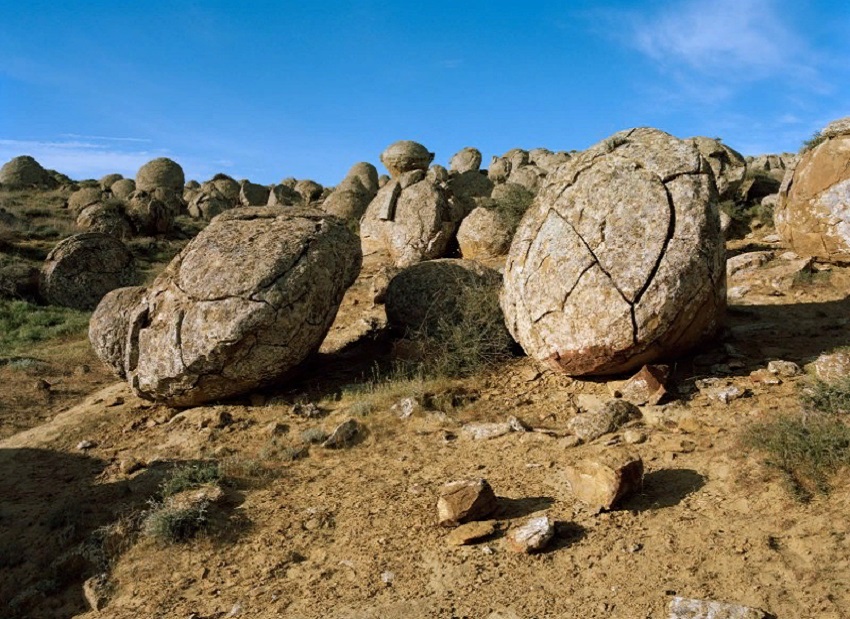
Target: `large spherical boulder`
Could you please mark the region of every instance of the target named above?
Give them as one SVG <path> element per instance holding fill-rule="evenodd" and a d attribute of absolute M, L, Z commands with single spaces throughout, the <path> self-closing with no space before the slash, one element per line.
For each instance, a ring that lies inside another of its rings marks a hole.
<path fill-rule="evenodd" d="M 101 202 L 104 197 L 103 191 L 98 187 L 83 187 L 71 194 L 68 199 L 68 208 L 74 215 L 78 215 L 87 207 Z"/>
<path fill-rule="evenodd" d="M 394 179 L 381 188 L 368 207 L 361 221 L 360 230 L 364 253 L 369 254 L 386 252 L 397 267 L 403 267 L 425 260 L 443 257 L 457 225 L 457 221 L 445 192 L 440 186 L 423 179 L 408 186 L 404 186 L 405 175 L 401 175 L 399 179 Z M 424 171 L 416 171 L 424 175 Z"/>
<path fill-rule="evenodd" d="M 125 369 L 132 388 L 139 396 L 177 406 L 190 406 L 242 393 L 278 380 L 319 347 L 334 319 L 343 295 L 359 273 L 361 258 L 359 240 L 339 219 L 311 208 L 236 208 L 217 217 L 190 242 L 148 289 L 147 304 L 131 315 Z"/>
<path fill-rule="evenodd" d="M 787 175 L 781 186 L 774 216 L 776 230 L 797 254 L 837 263 L 850 263 L 850 128 L 846 134 L 837 133 L 835 127 L 830 131 L 832 136 L 804 154 L 792 173 Z"/>
<path fill-rule="evenodd" d="M 128 198 L 136 189 L 135 181 L 131 179 L 121 179 L 114 182 L 110 187 L 110 191 L 114 197 L 123 200 Z"/>
<path fill-rule="evenodd" d="M 375 166 L 367 162 L 360 162 L 355 164 L 351 167 L 346 175 L 345 179 L 358 179 L 363 188 L 373 197 L 379 188 L 379 176 Z"/>
<path fill-rule="evenodd" d="M 692 138 L 691 140 L 709 164 L 714 174 L 720 201 L 733 200 L 737 196 L 743 182 L 747 169 L 746 159 L 739 153 L 716 139 L 701 136 Z"/>
<path fill-rule="evenodd" d="M 477 172 L 480 168 L 482 160 L 482 154 L 478 149 L 471 147 L 465 147 L 452 156 L 449 163 L 449 169 L 454 172 L 461 173 L 473 171 Z"/>
<path fill-rule="evenodd" d="M 76 225 L 79 229 L 91 232 L 98 232 L 110 235 L 123 240 L 132 237 L 132 227 L 119 205 L 112 201 L 106 201 L 92 204 L 81 211 L 76 220 Z"/>
<path fill-rule="evenodd" d="M 117 288 L 135 284 L 136 272 L 133 256 L 121 241 L 110 235 L 94 232 L 88 232 L 69 237 L 60 242 L 48 255 L 42 268 L 39 283 L 39 292 L 48 303 L 83 310 L 93 310 L 105 294 Z"/>
<path fill-rule="evenodd" d="M 7 188 L 13 189 L 34 188 L 52 188 L 58 184 L 42 166 L 32 156 L 19 156 L 10 160 L 0 168 L 0 184 Z"/>
<path fill-rule="evenodd" d="M 150 161 L 142 166 L 138 171 L 136 177 L 136 183 L 137 189 L 149 192 L 153 192 L 158 187 L 169 189 L 182 195 L 183 188 L 185 183 L 185 177 L 182 167 L 171 159 L 161 157 Z"/>
<path fill-rule="evenodd" d="M 130 324 L 130 317 L 138 306 L 145 302 L 146 288 L 139 286 L 132 286 L 115 289 L 106 294 L 98 304 L 89 322 L 89 339 L 95 353 L 102 362 L 119 378 L 126 378 L 125 366 L 126 348 Z"/>
<path fill-rule="evenodd" d="M 713 176 L 696 147 L 656 129 L 640 128 L 617 133 L 558 167 L 519 224 L 508 256 L 501 300 L 509 330 L 529 355 L 571 375 L 624 373 L 659 358 L 679 355 L 715 333 L 725 308 L 725 253 Z"/>
<path fill-rule="evenodd" d="M 427 170 L 434 157 L 434 153 L 429 152 L 426 147 L 419 143 L 407 140 L 403 140 L 394 143 L 387 147 L 380 156 L 380 160 L 389 172 L 392 178 L 397 178 L 403 173 L 415 170 Z"/>
<path fill-rule="evenodd" d="M 104 190 L 110 190 L 112 185 L 116 182 L 123 179 L 123 175 L 116 173 L 104 175 L 99 181 L 100 186 Z"/>
<path fill-rule="evenodd" d="M 336 216 L 346 221 L 359 222 L 371 200 L 370 194 L 363 188 L 358 179 L 354 179 L 354 181 L 337 188 L 324 200 L 321 208 L 326 212 Z"/>
<path fill-rule="evenodd" d="M 462 256 L 466 259 L 476 260 L 489 259 L 506 255 L 510 246 L 514 230 L 506 216 L 494 204 L 490 206 L 479 206 L 473 209 L 462 221 L 457 232 L 457 241 Z"/>

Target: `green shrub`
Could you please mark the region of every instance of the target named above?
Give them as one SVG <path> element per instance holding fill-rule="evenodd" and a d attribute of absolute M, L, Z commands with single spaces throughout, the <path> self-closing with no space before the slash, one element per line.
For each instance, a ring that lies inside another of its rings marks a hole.
<path fill-rule="evenodd" d="M 804 140 L 800 149 L 799 154 L 801 155 L 813 149 L 823 142 L 827 139 L 820 131 L 815 131 L 810 139 Z"/>
<path fill-rule="evenodd" d="M 222 479 L 222 474 L 218 463 L 209 461 L 183 465 L 175 468 L 162 483 L 160 487 L 160 495 L 164 498 L 170 497 L 186 490 L 192 489 L 210 483 L 219 483 Z"/>
<path fill-rule="evenodd" d="M 208 501 L 200 501 L 186 506 L 177 506 L 166 504 L 155 504 L 144 521 L 143 530 L 145 535 L 163 543 L 176 543 L 186 541 L 208 526 L 209 522 L 208 511 L 209 505 Z"/>

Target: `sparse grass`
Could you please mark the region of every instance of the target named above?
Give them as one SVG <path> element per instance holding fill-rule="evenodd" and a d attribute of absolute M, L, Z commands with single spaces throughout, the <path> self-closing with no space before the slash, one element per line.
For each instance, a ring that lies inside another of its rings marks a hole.
<path fill-rule="evenodd" d="M 21 300 L 0 300 L 0 357 L 8 356 L 42 342 L 61 337 L 85 334 L 91 313 L 55 306 L 40 306 Z"/>
<path fill-rule="evenodd" d="M 826 140 L 826 136 L 822 135 L 820 131 L 816 131 L 809 139 L 803 141 L 800 149 L 798 154 L 802 155 L 809 151 L 813 149 Z"/>
<path fill-rule="evenodd" d="M 817 494 L 828 494 L 831 478 L 841 469 L 850 464 L 850 430 L 841 419 L 833 415 L 817 414 L 809 416 L 786 414 L 769 421 L 753 424 L 745 431 L 744 443 L 764 453 L 766 464 L 778 470 L 788 485 L 790 491 L 799 501 L 807 501 Z"/>
<path fill-rule="evenodd" d="M 193 489 L 208 483 L 219 483 L 223 478 L 219 463 L 211 461 L 206 461 L 183 465 L 173 469 L 160 486 L 160 494 L 163 499 L 173 496 L 183 491 Z"/>
<path fill-rule="evenodd" d="M 202 500 L 185 506 L 177 506 L 165 504 L 156 504 L 145 519 L 143 527 L 144 534 L 162 543 L 170 544 L 184 542 L 193 537 L 209 525 L 209 501 Z"/>
<path fill-rule="evenodd" d="M 846 377 L 838 381 L 830 383 L 818 380 L 804 390 L 801 395 L 801 402 L 807 410 L 825 413 L 831 415 L 840 415 L 850 413 L 850 377 Z"/>

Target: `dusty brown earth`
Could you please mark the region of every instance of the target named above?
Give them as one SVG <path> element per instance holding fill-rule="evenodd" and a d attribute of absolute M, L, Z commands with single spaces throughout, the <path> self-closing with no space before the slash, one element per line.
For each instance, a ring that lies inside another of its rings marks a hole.
<path fill-rule="evenodd" d="M 372 363 L 385 358 L 390 345 L 375 334 L 382 321 L 381 308 L 371 308 L 366 277 L 350 291 L 323 351 L 293 383 L 233 401 L 181 411 L 140 401 L 121 383 L 108 384 L 83 349 L 70 367 L 56 369 L 61 400 L 35 403 L 36 394 L 9 394 L 21 369 L 2 368 L 3 439 L 0 443 L 0 615 L 34 617 L 196 618 L 231 617 L 341 618 L 658 618 L 674 595 L 734 602 L 763 608 L 781 619 L 850 617 L 850 485 L 839 478 L 832 493 L 801 504 L 790 495 L 779 476 L 741 442 L 741 432 L 750 422 L 799 408 L 798 391 L 808 377 L 783 378 L 781 384 L 758 383 L 749 375 L 774 358 L 808 364 L 821 353 L 849 343 L 850 269 L 814 270 L 782 257 L 777 244 L 749 240 L 730 243 L 730 255 L 763 248 L 776 252 L 772 262 L 732 276 L 728 326 L 721 338 L 674 365 L 670 397 L 660 405 L 642 407 L 643 420 L 629 425 L 646 433 L 646 442 L 629 446 L 647 466 L 643 491 L 612 511 L 596 514 L 576 502 L 563 478 L 566 466 L 624 441 L 622 432 L 572 447 L 565 427 L 583 397 L 609 398 L 613 383 L 574 380 L 538 370 L 522 357 L 483 375 L 457 381 L 381 381 Z M 187 543 L 169 544 L 121 536 L 107 544 L 109 601 L 101 611 L 87 611 L 81 581 L 96 571 L 86 552 L 96 531 L 118 530 L 145 509 L 164 475 L 175 464 L 202 459 L 221 461 L 229 481 L 208 533 Z M 500 498 L 498 518 L 510 530 L 534 515 L 547 515 L 557 523 L 556 540 L 546 552 L 528 556 L 509 552 L 502 534 L 474 545 L 453 548 L 446 543 L 447 529 L 436 526 L 436 495 L 444 481 L 484 476 Z M 292 460 L 284 447 L 298 443 L 301 431 L 318 426 L 328 430 L 352 416 L 365 428 L 355 445 L 338 451 L 311 445 L 308 457 Z M 536 429 L 478 442 L 459 429 L 469 421 L 503 421 L 512 414 Z M 725 404 L 696 389 L 695 380 L 717 376 L 744 390 L 745 396 Z M 403 420 L 390 406 L 410 394 L 431 404 Z M 315 402 L 327 415 L 307 420 L 291 412 L 296 402 Z M 72 371 L 82 363 L 92 365 L 90 373 Z M 132 473 L 126 463 L 136 460 L 142 467 Z M 272 441 L 269 423 L 283 434 Z"/>

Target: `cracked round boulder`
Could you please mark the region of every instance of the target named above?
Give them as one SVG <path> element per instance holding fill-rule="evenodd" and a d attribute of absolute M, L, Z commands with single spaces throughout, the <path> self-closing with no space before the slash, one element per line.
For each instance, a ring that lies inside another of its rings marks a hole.
<path fill-rule="evenodd" d="M 191 406 L 245 392 L 275 382 L 319 348 L 334 319 L 344 293 L 358 275 L 362 260 L 359 240 L 341 220 L 316 209 L 263 207 L 232 209 L 218 216 L 176 257 L 148 289 L 146 306 L 138 306 L 130 320 L 125 370 L 130 385 L 139 396 L 177 406 Z"/>
<path fill-rule="evenodd" d="M 774 217 L 777 231 L 798 255 L 839 263 L 850 263 L 850 122 L 845 129 L 845 133 L 841 133 L 841 123 L 831 123 L 821 134 L 830 136 L 803 155 L 792 174 L 786 174 L 780 190 Z"/>
<path fill-rule="evenodd" d="M 519 225 L 507 258 L 501 302 L 509 330 L 529 355 L 570 375 L 603 375 L 629 371 L 658 358 L 676 356 L 716 332 L 725 307 L 725 255 L 712 172 L 694 145 L 655 129 L 640 128 L 620 132 L 572 158 L 554 172 Z"/>
<path fill-rule="evenodd" d="M 88 232 L 71 236 L 57 244 L 47 257 L 41 271 L 39 285 L 40 294 L 48 303 L 83 310 L 93 310 L 100 301 L 110 290 L 135 284 L 136 272 L 133 256 L 124 244 L 115 237 L 98 232 Z"/>

